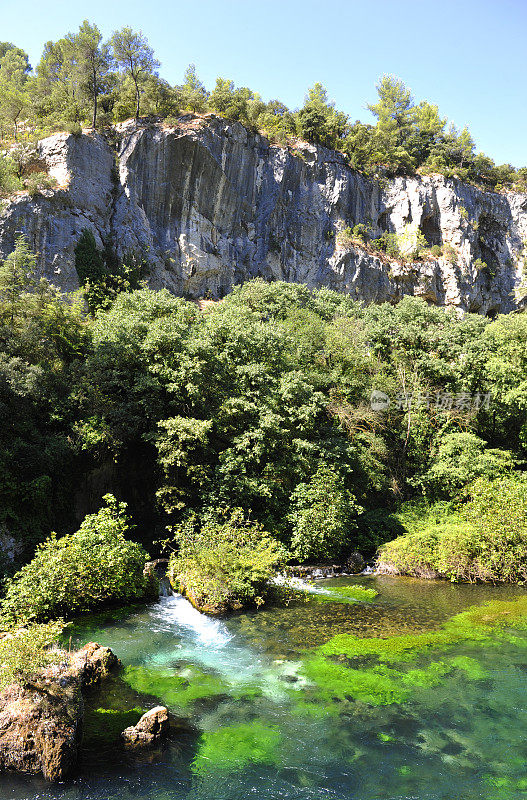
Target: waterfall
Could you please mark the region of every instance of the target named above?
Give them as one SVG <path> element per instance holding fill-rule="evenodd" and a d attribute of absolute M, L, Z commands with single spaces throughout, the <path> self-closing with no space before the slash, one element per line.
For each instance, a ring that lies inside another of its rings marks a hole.
<path fill-rule="evenodd" d="M 168 577 L 164 576 L 159 579 L 159 594 L 160 598 L 168 597 L 172 595 L 172 591 Z"/>

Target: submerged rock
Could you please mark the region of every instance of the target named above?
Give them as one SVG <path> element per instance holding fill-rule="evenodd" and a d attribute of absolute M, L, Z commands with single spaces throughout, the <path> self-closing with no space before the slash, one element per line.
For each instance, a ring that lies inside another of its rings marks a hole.
<path fill-rule="evenodd" d="M 0 771 L 7 770 L 31 774 L 41 774 L 49 781 L 61 781 L 68 777 L 76 765 L 79 745 L 81 741 L 84 709 L 82 689 L 94 685 L 109 674 L 120 662 L 110 649 L 92 641 L 72 655 L 64 651 L 64 661 L 59 665 L 48 668 L 31 680 L 9 686 L 0 693 Z"/>
<path fill-rule="evenodd" d="M 127 728 L 122 732 L 121 736 L 126 745 L 139 746 L 148 746 L 156 743 L 167 735 L 169 731 L 169 719 L 167 707 L 161 706 L 157 706 L 144 714 L 135 726 L 131 726 Z"/>

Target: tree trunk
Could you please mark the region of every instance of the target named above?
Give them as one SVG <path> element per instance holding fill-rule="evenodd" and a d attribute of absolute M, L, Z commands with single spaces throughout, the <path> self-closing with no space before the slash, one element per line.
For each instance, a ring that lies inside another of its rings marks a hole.
<path fill-rule="evenodd" d="M 139 119 L 140 109 L 140 93 L 138 83 L 134 78 L 134 80 L 136 91 L 136 110 L 135 119 L 137 120 Z"/>
<path fill-rule="evenodd" d="M 92 76 L 92 85 L 94 102 L 93 109 L 93 115 L 92 126 L 95 130 L 97 118 L 98 99 L 98 95 L 97 88 L 98 90 L 97 81 L 97 77 L 94 69 Z"/>

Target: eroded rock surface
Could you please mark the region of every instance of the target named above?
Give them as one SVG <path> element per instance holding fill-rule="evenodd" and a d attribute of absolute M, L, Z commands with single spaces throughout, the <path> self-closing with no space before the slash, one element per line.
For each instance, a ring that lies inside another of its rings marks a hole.
<path fill-rule="evenodd" d="M 83 707 L 82 688 L 92 685 L 108 674 L 119 662 L 110 649 L 94 643 L 90 643 L 71 656 L 64 652 L 64 662 L 60 665 L 48 668 L 40 675 L 22 685 L 12 685 L 0 692 L 0 769 L 32 774 L 41 773 L 49 781 L 61 781 L 70 775 L 76 764 L 78 751 L 82 736 Z"/>
<path fill-rule="evenodd" d="M 16 196 L 0 213 L 0 255 L 11 252 L 17 232 L 24 231 L 39 254 L 39 271 L 66 291 L 77 286 L 73 252 L 83 227 L 92 228 L 99 246 L 110 244 L 121 258 L 132 252 L 144 255 L 150 264 L 149 285 L 190 297 L 221 297 L 236 284 L 257 276 L 333 288 L 368 302 L 395 301 L 406 294 L 420 295 L 432 303 L 490 314 L 512 310 L 516 305 L 514 291 L 521 281 L 527 236 L 527 194 L 485 192 L 441 176 L 404 178 L 375 182 L 350 169 L 341 155 L 321 147 L 302 144 L 294 151 L 272 145 L 261 135 L 248 132 L 242 125 L 208 115 L 204 118 L 187 116 L 176 126 L 123 124 L 116 129 L 113 143 L 98 134 L 80 135 L 57 134 L 39 143 L 39 155 L 60 186 L 32 199 L 27 195 Z M 388 230 L 412 239 L 418 227 L 431 245 L 452 245 L 457 264 L 442 257 L 406 265 L 356 248 L 339 245 L 336 232 L 359 223 L 370 224 L 374 238 Z"/>

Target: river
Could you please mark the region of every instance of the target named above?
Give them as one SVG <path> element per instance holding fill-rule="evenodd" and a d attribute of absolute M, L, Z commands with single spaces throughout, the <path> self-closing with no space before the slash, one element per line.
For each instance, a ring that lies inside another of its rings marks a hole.
<path fill-rule="evenodd" d="M 77 779 L 56 787 L 39 779 L 5 775 L 0 778 L 1 800 L 325 800 L 511 800 L 527 796 L 527 694 L 527 631 L 480 640 L 460 640 L 441 650 L 391 661 L 368 654 L 363 657 L 323 656 L 321 648 L 345 634 L 371 639 L 439 631 L 449 618 L 476 604 L 525 596 L 521 588 L 461 585 L 384 576 L 319 581 L 325 599 L 310 594 L 284 608 L 269 608 L 217 621 L 199 614 L 182 596 L 166 596 L 150 606 L 110 612 L 78 621 L 71 632 L 76 643 L 94 640 L 111 647 L 123 662 L 123 672 L 88 697 L 85 734 Z M 127 752 L 119 743 L 118 732 L 138 719 L 142 711 L 159 703 L 167 704 L 175 717 L 171 739 L 158 748 L 138 754 Z M 371 602 L 334 602 L 327 592 L 350 585 L 372 588 L 379 592 Z M 354 675 L 349 689 L 342 675 Z"/>

